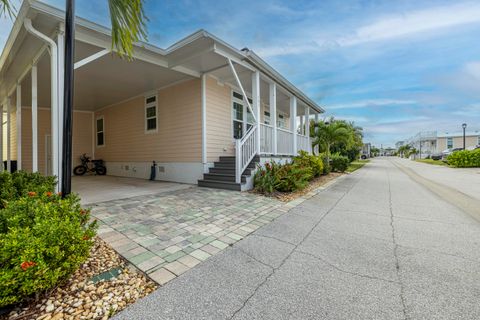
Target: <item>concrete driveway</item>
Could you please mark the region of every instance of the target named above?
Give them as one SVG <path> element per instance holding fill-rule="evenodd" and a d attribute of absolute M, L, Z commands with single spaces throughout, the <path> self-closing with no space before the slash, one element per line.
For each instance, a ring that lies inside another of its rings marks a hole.
<path fill-rule="evenodd" d="M 74 176 L 72 179 L 72 191 L 80 195 L 82 205 L 134 197 L 139 196 L 166 192 L 185 189 L 193 187 L 193 185 L 159 181 L 151 181 L 143 179 L 111 176 L 105 176 L 87 175 L 85 176 Z"/>
<path fill-rule="evenodd" d="M 480 225 L 475 219 L 414 181 L 388 159 L 373 161 L 362 169 L 350 175 L 266 225 L 224 251 L 180 276 L 117 315 L 115 319 L 480 319 Z"/>

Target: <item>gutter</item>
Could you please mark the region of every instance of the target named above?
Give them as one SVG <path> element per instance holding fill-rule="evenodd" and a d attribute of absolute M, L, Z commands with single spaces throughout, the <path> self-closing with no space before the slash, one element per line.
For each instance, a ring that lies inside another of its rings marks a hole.
<path fill-rule="evenodd" d="M 59 129 L 58 125 L 59 121 L 59 94 L 58 87 L 59 89 L 58 72 L 58 56 L 57 45 L 54 40 L 39 31 L 33 27 L 31 19 L 24 19 L 24 25 L 27 31 L 44 42 L 46 42 L 49 48 L 51 59 L 51 129 L 52 127 L 51 134 L 52 141 L 57 142 L 59 135 Z M 58 176 L 58 150 L 57 152 L 54 142 L 52 156 L 52 173 Z M 57 188 L 58 190 L 58 183 Z"/>

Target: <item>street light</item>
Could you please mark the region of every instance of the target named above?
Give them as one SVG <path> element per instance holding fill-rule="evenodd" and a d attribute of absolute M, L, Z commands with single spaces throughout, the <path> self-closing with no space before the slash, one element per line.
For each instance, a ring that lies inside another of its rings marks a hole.
<path fill-rule="evenodd" d="M 467 125 L 468 124 L 464 123 L 462 124 L 463 132 L 463 150 L 467 149 L 466 148 L 466 140 L 465 133 Z"/>

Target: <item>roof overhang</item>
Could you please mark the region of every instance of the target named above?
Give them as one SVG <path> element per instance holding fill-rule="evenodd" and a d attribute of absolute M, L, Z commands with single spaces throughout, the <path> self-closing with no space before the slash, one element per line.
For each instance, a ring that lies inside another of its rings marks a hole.
<path fill-rule="evenodd" d="M 209 73 L 224 68 L 228 68 L 228 59 L 245 71 L 253 71 L 258 70 L 271 81 L 276 83 L 287 93 L 298 98 L 302 103 L 319 113 L 325 111 L 253 52 L 239 50 L 213 35 L 203 30 L 199 30 L 165 49 L 143 42 L 134 43 L 134 59 L 182 74 L 186 77 L 199 77 L 204 73 Z M 63 24 L 65 12 L 59 9 L 35 0 L 24 0 L 0 58 L 0 104 L 3 98 L 12 94 L 17 82 L 21 82 L 28 73 L 32 65 L 38 62 L 47 51 L 44 43 L 30 35 L 23 26 L 25 18 L 31 19 L 36 29 L 45 34 L 54 37 Z M 87 20 L 77 17 L 75 36 L 77 42 L 98 48 L 98 50 L 111 49 L 111 30 L 105 27 Z M 76 52 L 76 62 L 87 57 L 90 52 L 84 54 Z"/>

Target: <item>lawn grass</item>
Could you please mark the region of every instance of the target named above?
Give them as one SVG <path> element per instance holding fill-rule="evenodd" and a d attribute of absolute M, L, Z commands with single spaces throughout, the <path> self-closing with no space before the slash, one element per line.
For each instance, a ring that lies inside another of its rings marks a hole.
<path fill-rule="evenodd" d="M 417 159 L 414 161 L 418 162 L 430 164 L 434 165 L 447 166 L 447 163 L 443 162 L 442 160 L 424 159 Z"/>
<path fill-rule="evenodd" d="M 369 160 L 356 160 L 352 162 L 351 162 L 349 166 L 347 167 L 346 172 L 351 173 L 359 169 L 365 165 L 365 164 L 369 162 Z"/>

